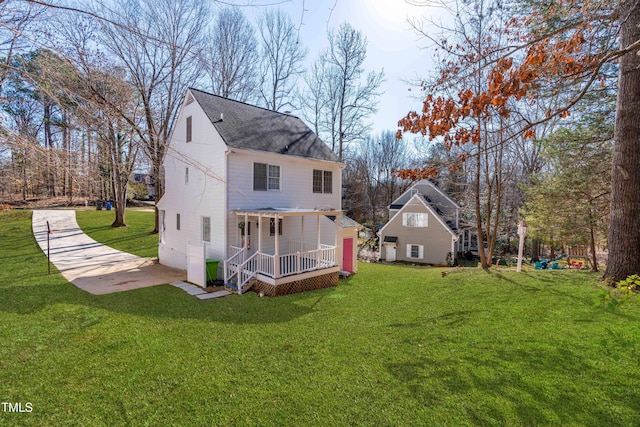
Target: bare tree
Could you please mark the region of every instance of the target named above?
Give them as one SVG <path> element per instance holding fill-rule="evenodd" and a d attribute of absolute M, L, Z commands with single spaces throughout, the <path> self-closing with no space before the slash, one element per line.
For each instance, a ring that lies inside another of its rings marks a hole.
<path fill-rule="evenodd" d="M 364 77 L 363 63 L 366 57 L 367 41 L 365 37 L 348 23 L 343 23 L 336 32 L 330 31 L 328 35 L 329 41 L 329 48 L 324 58 L 330 65 L 326 89 L 327 94 L 333 95 L 332 89 L 336 89 L 335 103 L 329 115 L 325 128 L 330 131 L 333 144 L 337 141 L 337 153 L 342 161 L 345 145 L 358 139 L 362 139 L 367 133 L 370 127 L 366 120 L 377 111 L 377 98 L 381 95 L 380 86 L 384 79 L 384 71 L 377 72 L 371 71 Z"/>
<path fill-rule="evenodd" d="M 312 126 L 315 133 L 320 136 L 322 119 L 328 100 L 325 94 L 325 87 L 328 76 L 328 64 L 322 56 L 314 62 L 309 70 L 307 70 L 303 77 L 305 84 L 304 88 L 297 92 L 298 102 L 301 108 L 302 115 Z"/>
<path fill-rule="evenodd" d="M 347 187 L 346 207 L 357 220 L 381 224 L 386 221 L 388 212 L 387 208 L 406 188 L 408 182 L 400 179 L 393 172 L 408 166 L 407 146 L 405 140 L 397 140 L 393 131 L 384 131 L 377 135 L 370 135 L 358 144 L 353 157 L 348 164 L 345 180 Z"/>
<path fill-rule="evenodd" d="M 211 80 L 211 89 L 214 94 L 242 101 L 246 101 L 254 97 L 256 84 L 255 70 L 257 65 L 257 44 L 254 31 L 244 14 L 237 8 L 228 7 L 221 10 L 215 19 L 214 25 L 208 41 L 208 45 L 203 52 L 203 66 Z"/>
<path fill-rule="evenodd" d="M 182 98 L 188 86 L 194 84 L 200 76 L 197 65 L 197 54 L 202 47 L 204 29 L 208 23 L 209 11 L 205 0 L 190 0 L 178 2 L 170 0 L 143 1 L 137 0 L 117 0 L 117 12 L 103 13 L 109 21 L 102 21 L 102 41 L 125 69 L 140 99 L 144 113 L 144 122 L 138 124 L 130 117 L 124 117 L 137 133 L 145 153 L 150 158 L 156 191 L 155 198 L 156 204 L 165 192 L 161 176 L 161 163 L 169 141 Z M 155 232 L 158 230 L 158 213 L 156 208 Z"/>
<path fill-rule="evenodd" d="M 259 86 L 261 102 L 270 110 L 277 111 L 291 105 L 293 91 L 298 78 L 303 73 L 303 62 L 307 52 L 298 39 L 296 28 L 290 17 L 281 9 L 271 10 L 267 9 L 258 21 L 261 45 L 260 66 L 260 86 Z"/>
<path fill-rule="evenodd" d="M 0 67 L 0 94 L 5 80 L 11 68 L 12 60 L 16 52 L 20 52 L 27 43 L 27 38 L 24 33 L 28 31 L 30 26 L 36 22 L 42 14 L 43 8 L 32 4 L 28 4 L 13 2 L 0 2 L 0 53 L 3 57 L 2 64 Z"/>

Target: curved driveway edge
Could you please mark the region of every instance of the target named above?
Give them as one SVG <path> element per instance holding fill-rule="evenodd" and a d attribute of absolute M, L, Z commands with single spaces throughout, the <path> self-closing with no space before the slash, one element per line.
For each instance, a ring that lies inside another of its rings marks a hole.
<path fill-rule="evenodd" d="M 186 280 L 186 272 L 174 269 L 155 263 L 153 259 L 140 257 L 114 249 L 97 242 L 82 232 L 75 219 L 75 210 L 34 210 L 32 216 L 32 226 L 34 235 L 43 252 L 47 255 L 47 221 L 49 221 L 51 232 L 49 239 L 50 260 L 67 280 L 79 288 L 96 295 L 106 294 Z"/>

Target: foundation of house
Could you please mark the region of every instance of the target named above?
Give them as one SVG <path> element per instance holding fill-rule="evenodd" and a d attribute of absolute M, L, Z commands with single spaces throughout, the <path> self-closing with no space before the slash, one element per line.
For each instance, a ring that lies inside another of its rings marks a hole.
<path fill-rule="evenodd" d="M 265 296 L 281 296 L 313 290 L 337 286 L 339 281 L 339 276 L 338 271 L 326 274 L 293 281 L 276 285 L 266 283 L 256 279 L 251 289 L 258 294 L 262 294 Z"/>

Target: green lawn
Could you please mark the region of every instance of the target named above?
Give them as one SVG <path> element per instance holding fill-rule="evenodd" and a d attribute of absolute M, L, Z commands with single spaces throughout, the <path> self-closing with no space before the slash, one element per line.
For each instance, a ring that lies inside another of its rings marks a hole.
<path fill-rule="evenodd" d="M 111 227 L 115 217 L 114 211 L 79 210 L 75 213 L 78 224 L 90 237 L 111 247 L 143 257 L 157 257 L 158 241 L 158 234 L 150 233 L 153 229 L 154 213 L 136 210 L 127 210 L 125 216 L 126 227 L 115 228 Z"/>
<path fill-rule="evenodd" d="M 640 303 L 635 297 L 611 311 L 593 305 L 601 290 L 597 276 L 577 271 L 505 272 L 457 271 L 442 278 L 440 269 L 360 264 L 360 273 L 335 288 L 276 298 L 260 298 L 252 293 L 203 302 L 169 285 L 104 296 L 92 296 L 74 287 L 57 274 L 46 276 L 46 260 L 32 237 L 29 212 L 0 213 L 0 252 L 4 266 L 0 272 L 0 402 L 32 402 L 32 413 L 0 413 L 0 425 L 105 425 L 264 426 L 423 425 L 446 426 L 477 425 L 640 426 Z"/>

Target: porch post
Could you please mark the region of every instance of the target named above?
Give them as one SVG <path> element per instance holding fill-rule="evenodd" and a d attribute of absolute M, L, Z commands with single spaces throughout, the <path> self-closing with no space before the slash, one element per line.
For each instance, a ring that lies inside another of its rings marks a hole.
<path fill-rule="evenodd" d="M 333 252 L 333 263 L 340 266 L 341 258 L 339 263 L 338 261 L 338 253 L 339 232 L 339 220 L 338 215 L 336 215 L 335 222 L 335 242 Z M 340 246 L 341 250 L 341 255 L 343 255 L 342 252 L 344 249 L 341 244 Z"/>
<path fill-rule="evenodd" d="M 258 214 L 258 225 L 257 229 L 258 237 L 258 252 L 262 252 L 262 214 Z"/>
<path fill-rule="evenodd" d="M 316 269 L 320 269 L 320 263 L 322 259 L 323 255 L 320 250 L 321 246 L 321 228 L 320 215 L 317 215 L 317 241 L 316 262 Z"/>
<path fill-rule="evenodd" d="M 304 221 L 305 215 L 302 215 L 301 218 L 301 244 L 302 248 L 301 251 L 304 252 L 305 252 L 304 244 Z"/>
<path fill-rule="evenodd" d="M 279 245 L 279 218 L 277 213 L 274 218 L 275 243 L 274 256 L 274 278 L 278 278 L 280 275 L 280 268 Z"/>
<path fill-rule="evenodd" d="M 247 233 L 248 227 L 248 213 L 245 213 L 244 218 L 243 237 L 243 247 L 245 250 L 248 249 Z"/>

